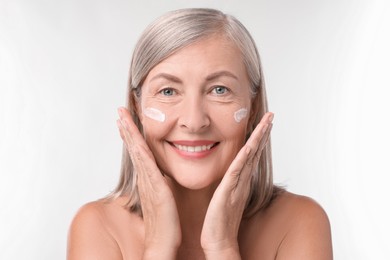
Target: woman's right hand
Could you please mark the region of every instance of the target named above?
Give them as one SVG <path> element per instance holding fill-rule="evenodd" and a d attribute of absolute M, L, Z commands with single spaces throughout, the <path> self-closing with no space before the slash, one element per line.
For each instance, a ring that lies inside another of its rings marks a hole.
<path fill-rule="evenodd" d="M 140 132 L 134 123 L 130 114 L 126 108 L 119 108 L 118 111 L 120 118 L 117 122 L 121 137 L 125 143 L 128 152 L 131 158 L 137 178 L 137 186 L 142 208 L 145 232 L 145 240 L 144 255 L 143 259 L 175 259 L 178 248 L 181 242 L 181 233 L 180 222 L 174 197 L 164 177 L 161 173 L 157 166 L 153 155 Z"/>

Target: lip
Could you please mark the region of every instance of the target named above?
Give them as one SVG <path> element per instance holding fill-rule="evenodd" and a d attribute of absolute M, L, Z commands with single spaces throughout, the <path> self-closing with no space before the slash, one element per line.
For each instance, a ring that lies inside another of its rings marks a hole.
<path fill-rule="evenodd" d="M 168 142 L 173 149 L 177 154 L 183 158 L 188 159 L 199 159 L 204 158 L 208 156 L 214 152 L 216 147 L 218 146 L 219 142 L 208 140 L 176 140 L 174 141 L 168 141 Z M 180 147 L 182 146 L 186 146 L 186 148 Z"/>
<path fill-rule="evenodd" d="M 180 145 L 191 146 L 197 146 L 208 145 L 217 143 L 219 142 L 208 140 L 177 140 L 173 141 L 169 141 L 169 143 Z"/>

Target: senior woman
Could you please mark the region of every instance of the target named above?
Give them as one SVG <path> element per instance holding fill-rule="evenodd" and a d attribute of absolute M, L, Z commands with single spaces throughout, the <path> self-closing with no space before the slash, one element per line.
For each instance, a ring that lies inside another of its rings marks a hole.
<path fill-rule="evenodd" d="M 273 113 L 268 112 L 265 88 L 258 52 L 254 42 L 249 33 L 241 23 L 233 17 L 211 9 L 184 9 L 167 13 L 151 24 L 145 31 L 136 45 L 131 64 L 129 81 L 128 104 L 126 108 L 119 108 L 118 128 L 125 145 L 123 155 L 120 181 L 113 194 L 104 199 L 89 203 L 81 208 L 75 217 L 70 228 L 68 246 L 68 259 L 318 259 L 332 259 L 332 251 L 329 221 L 323 209 L 311 199 L 290 193 L 274 185 L 272 179 L 272 167 L 269 137 L 272 126 Z"/>

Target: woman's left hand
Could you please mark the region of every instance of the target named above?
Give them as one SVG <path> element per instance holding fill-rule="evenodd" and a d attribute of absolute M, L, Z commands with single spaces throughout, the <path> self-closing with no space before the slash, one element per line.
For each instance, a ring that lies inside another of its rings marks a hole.
<path fill-rule="evenodd" d="M 249 196 L 252 172 L 256 171 L 260 158 L 261 153 L 267 142 L 272 126 L 273 113 L 268 113 L 263 116 L 261 121 L 257 126 L 246 143 L 238 153 L 236 157 L 231 164 L 214 194 L 209 205 L 204 222 L 201 235 L 201 244 L 207 259 L 240 259 L 238 243 L 237 237 L 243 213 Z"/>

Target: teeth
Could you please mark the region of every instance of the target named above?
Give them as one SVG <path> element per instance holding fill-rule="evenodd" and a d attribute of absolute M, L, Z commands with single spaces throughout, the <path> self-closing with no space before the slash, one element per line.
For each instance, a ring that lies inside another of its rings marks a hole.
<path fill-rule="evenodd" d="M 198 146 L 187 146 L 174 144 L 175 147 L 182 151 L 191 152 L 199 152 L 203 151 L 210 150 L 213 145 L 212 144 L 208 145 Z"/>

